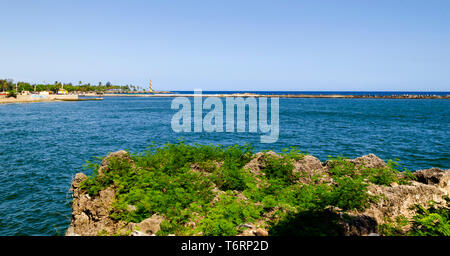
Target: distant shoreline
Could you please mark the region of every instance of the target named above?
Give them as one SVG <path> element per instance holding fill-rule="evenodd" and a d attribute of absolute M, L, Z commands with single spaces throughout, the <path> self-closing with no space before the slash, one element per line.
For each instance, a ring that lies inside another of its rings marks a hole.
<path fill-rule="evenodd" d="M 198 94 L 171 93 L 164 92 L 160 93 L 137 93 L 133 94 L 119 93 L 99 94 L 95 93 L 63 95 L 55 95 L 49 98 L 35 98 L 19 96 L 18 98 L 0 98 L 0 104 L 17 103 L 49 102 L 71 101 L 102 100 L 102 97 L 139 97 L 143 98 L 160 97 L 193 97 L 197 96 L 204 97 L 217 97 L 221 98 L 232 97 L 240 97 L 271 98 L 273 97 L 278 98 L 310 98 L 333 99 L 450 99 L 450 95 L 407 95 L 409 94 L 401 95 L 354 95 L 332 94 L 268 94 L 246 93 L 234 93 L 228 94 L 224 93 L 210 94 L 212 93 Z"/>
<path fill-rule="evenodd" d="M 41 95 L 34 95 L 18 95 L 15 97 L 5 97 L 7 96 L 0 97 L 0 104 L 6 104 L 25 103 L 46 102 L 51 102 L 72 101 L 76 101 L 97 100 L 102 100 L 103 98 L 98 97 L 98 96 L 94 98 L 92 97 L 87 98 L 79 97 L 80 96 L 75 94 L 67 95 L 50 95 L 38 97 Z"/>
<path fill-rule="evenodd" d="M 214 94 L 198 94 L 200 95 L 193 94 L 171 93 L 166 93 L 162 94 L 157 93 L 151 94 L 104 94 L 101 96 L 108 97 L 192 97 L 196 96 L 207 97 L 266 97 L 289 98 L 333 98 L 362 99 L 450 99 L 450 95 L 384 95 L 353 95 L 331 94 L 268 94 L 246 93 L 238 93 L 226 94 L 222 93 Z"/>

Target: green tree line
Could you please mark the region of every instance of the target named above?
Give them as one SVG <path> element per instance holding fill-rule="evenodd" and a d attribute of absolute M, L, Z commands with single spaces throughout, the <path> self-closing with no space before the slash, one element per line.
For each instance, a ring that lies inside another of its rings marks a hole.
<path fill-rule="evenodd" d="M 31 84 L 27 82 L 15 82 L 11 79 L 0 79 L 0 91 L 6 92 L 7 91 L 16 91 L 20 92 L 25 91 L 34 91 L 38 92 L 43 91 L 52 91 L 56 93 L 59 89 L 63 88 L 69 92 L 103 92 L 109 90 L 117 90 L 126 92 L 131 91 L 136 91 L 140 89 L 138 86 L 130 85 L 114 85 L 109 82 L 103 85 L 100 81 L 97 85 L 92 85 L 89 83 L 84 83 L 80 81 L 75 85 L 71 83 L 63 83 L 56 81 L 53 83 L 47 83 Z"/>

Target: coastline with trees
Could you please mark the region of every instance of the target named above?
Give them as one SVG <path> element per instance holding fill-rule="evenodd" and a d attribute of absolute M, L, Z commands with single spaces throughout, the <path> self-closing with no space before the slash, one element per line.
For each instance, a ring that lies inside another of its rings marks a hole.
<path fill-rule="evenodd" d="M 80 81 L 75 85 L 71 83 L 64 83 L 57 81 L 53 83 L 44 83 L 33 84 L 26 82 L 15 82 L 11 79 L 0 79 L 0 103 L 20 103 L 42 101 L 53 101 L 56 97 L 41 97 L 38 95 L 55 95 L 62 100 L 70 95 L 77 98 L 71 98 L 68 100 L 78 100 L 78 96 L 87 96 L 96 97 L 100 95 L 106 97 L 121 97 L 125 96 L 132 97 L 192 97 L 198 95 L 175 92 L 163 91 L 155 91 L 151 89 L 151 81 L 150 86 L 147 90 L 142 87 L 133 85 L 115 85 L 110 82 L 104 84 L 100 82 L 96 85 Z M 322 94 L 313 94 L 293 92 L 294 93 L 287 92 L 284 94 L 265 94 L 245 92 L 246 93 L 231 93 L 217 92 L 217 94 L 205 94 L 201 97 L 267 97 L 290 98 L 334 98 L 357 99 L 450 99 L 450 94 L 443 95 L 427 94 L 413 94 L 401 93 L 397 94 L 381 95 L 371 92 L 367 92 L 367 94 L 339 94 L 339 92 L 330 94 L 326 93 Z M 30 97 L 23 97 L 21 101 L 17 96 L 32 96 Z"/>
<path fill-rule="evenodd" d="M 89 83 L 84 83 L 80 80 L 77 84 L 67 83 L 63 83 L 59 81 L 55 81 L 54 83 L 42 83 L 32 84 L 27 82 L 23 82 L 19 81 L 15 83 L 13 79 L 0 79 L 0 91 L 5 92 L 15 91 L 19 93 L 24 91 L 35 92 L 47 91 L 55 93 L 62 88 L 69 92 L 96 92 L 115 91 L 119 92 L 122 91 L 126 92 L 133 91 L 139 91 L 144 89 L 138 86 L 132 85 L 113 85 L 110 81 L 103 84 L 100 82 L 96 85 Z"/>
<path fill-rule="evenodd" d="M 70 83 L 64 83 L 57 81 L 53 83 L 41 83 L 33 84 L 26 82 L 16 82 L 12 79 L 0 79 L 0 104 L 5 103 L 20 103 L 41 102 L 64 101 L 93 100 L 101 100 L 102 98 L 79 99 L 78 96 L 97 96 L 106 93 L 120 93 L 139 92 L 144 89 L 137 86 L 131 85 L 113 85 L 110 81 L 103 84 L 100 82 L 96 85 L 79 81 L 77 85 Z"/>

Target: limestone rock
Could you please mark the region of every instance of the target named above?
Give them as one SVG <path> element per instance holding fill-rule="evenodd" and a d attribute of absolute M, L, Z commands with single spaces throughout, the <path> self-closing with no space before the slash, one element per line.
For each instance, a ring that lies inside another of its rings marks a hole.
<path fill-rule="evenodd" d="M 321 182 L 330 182 L 333 180 L 327 174 L 325 169 L 321 161 L 317 158 L 311 155 L 307 155 L 298 160 L 294 161 L 294 166 L 293 173 L 299 173 L 301 177 L 300 176 L 299 182 L 304 183 L 310 183 L 313 181 L 313 177 L 317 177 Z"/>
<path fill-rule="evenodd" d="M 119 234 L 131 231 L 132 225 L 119 221 L 115 221 L 109 217 L 112 204 L 115 200 L 115 189 L 111 186 L 102 190 L 95 196 L 91 196 L 84 190 L 80 187 L 82 182 L 87 178 L 85 174 L 81 173 L 77 173 L 74 178 L 70 190 L 73 191 L 72 216 L 72 221 L 65 235 L 87 235 L 89 236 L 103 234 Z M 126 151 L 120 151 L 110 154 L 103 160 L 98 172 L 108 170 L 109 160 L 113 157 L 118 157 L 130 160 L 131 161 Z"/>
<path fill-rule="evenodd" d="M 373 203 L 369 208 L 364 211 L 365 214 L 374 218 L 378 224 L 384 223 L 385 218 L 395 219 L 398 216 L 402 215 L 410 219 L 414 215 L 414 211 L 410 208 L 417 204 L 426 205 L 431 200 L 437 202 L 444 202 L 443 198 L 444 192 L 435 186 L 414 182 L 410 185 L 399 185 L 394 187 L 386 186 L 379 186 L 371 184 L 369 187 L 369 192 L 376 195 L 380 195 L 380 198 L 377 203 Z"/>
<path fill-rule="evenodd" d="M 255 235 L 258 236 L 267 236 L 269 235 L 267 230 L 260 228 L 259 228 L 255 231 Z"/>
<path fill-rule="evenodd" d="M 435 185 L 441 189 L 448 195 L 450 194 L 450 170 L 443 170 L 439 168 L 431 168 L 429 169 L 421 170 L 414 172 L 414 176 L 416 177 L 418 182 L 419 182 L 430 185 Z"/>
<path fill-rule="evenodd" d="M 75 177 L 72 182 L 71 191 L 75 191 L 74 190 L 79 188 L 82 182 L 86 179 L 87 179 L 87 176 L 85 174 L 81 173 L 77 173 L 75 176 Z"/>
<path fill-rule="evenodd" d="M 121 150 L 119 151 L 110 153 L 103 159 L 101 164 L 98 170 L 98 174 L 101 175 L 109 170 L 109 166 L 111 159 L 121 159 L 127 161 L 129 161 L 133 166 L 133 162 L 127 151 Z"/>
<path fill-rule="evenodd" d="M 160 229 L 160 223 L 165 219 L 161 216 L 154 214 L 153 216 L 142 221 L 136 225 L 137 229 L 146 235 L 153 235 L 157 233 Z"/>
<path fill-rule="evenodd" d="M 350 162 L 355 163 L 357 168 L 360 166 L 364 166 L 368 168 L 382 168 L 386 166 L 386 164 L 382 159 L 371 153 L 372 154 L 365 155 L 351 160 L 347 160 Z"/>

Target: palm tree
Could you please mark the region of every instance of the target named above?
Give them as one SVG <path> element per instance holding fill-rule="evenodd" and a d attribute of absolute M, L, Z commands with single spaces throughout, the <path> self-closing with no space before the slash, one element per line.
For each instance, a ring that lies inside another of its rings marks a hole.
<path fill-rule="evenodd" d="M 7 88 L 7 81 L 5 80 L 0 80 L 0 85 L 2 89 L 3 93 Z"/>

